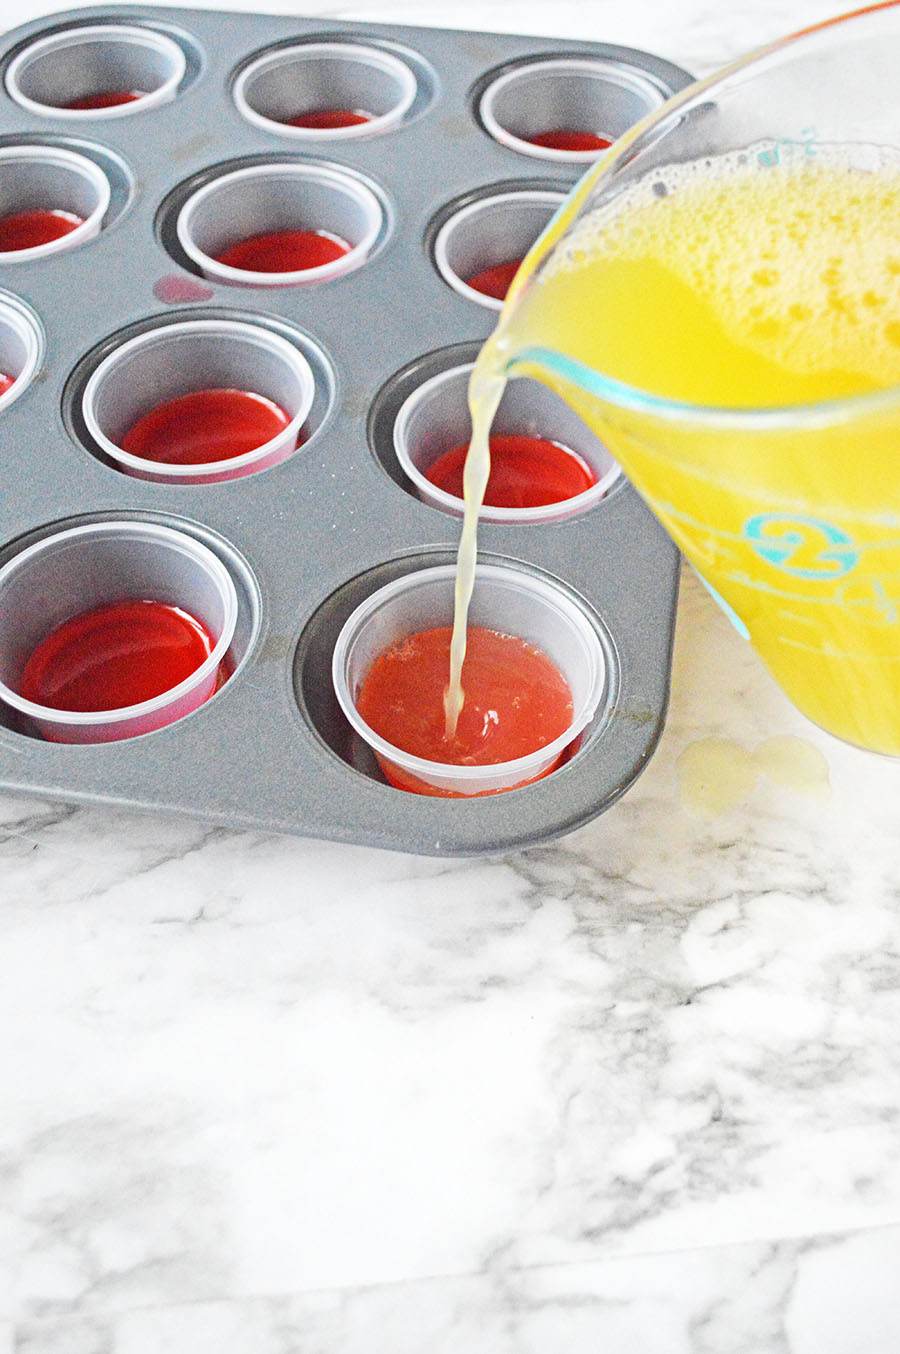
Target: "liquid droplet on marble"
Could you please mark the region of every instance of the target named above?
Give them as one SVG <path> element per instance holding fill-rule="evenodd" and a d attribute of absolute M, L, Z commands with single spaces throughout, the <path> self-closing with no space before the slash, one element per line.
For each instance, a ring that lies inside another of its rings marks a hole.
<path fill-rule="evenodd" d="M 819 749 L 802 738 L 788 735 L 769 738 L 752 750 L 729 738 L 713 736 L 689 744 L 678 758 L 677 767 L 680 803 L 694 816 L 710 818 L 729 812 L 749 800 L 762 776 L 775 785 L 819 802 L 826 800 L 831 792 L 827 759 Z"/>

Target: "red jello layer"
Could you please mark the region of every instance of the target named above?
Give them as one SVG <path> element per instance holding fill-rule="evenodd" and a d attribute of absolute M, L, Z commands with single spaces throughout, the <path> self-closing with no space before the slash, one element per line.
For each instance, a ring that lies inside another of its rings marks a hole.
<path fill-rule="evenodd" d="M 259 234 L 237 242 L 215 256 L 217 262 L 230 267 L 258 273 L 282 273 L 311 270 L 331 262 L 350 252 L 351 245 L 340 237 L 324 231 L 292 230 Z"/>
<path fill-rule="evenodd" d="M 135 101 L 145 96 L 145 91 L 107 90 L 81 96 L 65 103 L 62 107 L 68 110 L 77 111 L 97 110 L 126 104 Z"/>
<path fill-rule="evenodd" d="M 83 218 L 74 213 L 58 209 L 39 209 L 10 214 L 0 218 L 0 252 L 25 250 L 49 243 L 70 233 L 83 223 Z"/>
<path fill-rule="evenodd" d="M 515 275 L 522 262 L 522 257 L 517 257 L 488 267 L 465 279 L 468 286 L 477 291 L 496 300 L 504 300 Z"/>
<path fill-rule="evenodd" d="M 489 506 L 517 509 L 544 506 L 564 501 L 584 492 L 596 483 L 596 476 L 584 460 L 564 445 L 546 439 L 516 434 L 497 434 L 490 437 L 491 468 L 484 503 Z M 463 474 L 468 445 L 461 444 L 441 455 L 426 471 L 426 478 L 438 488 L 459 499 L 463 499 Z"/>
<path fill-rule="evenodd" d="M 121 440 L 122 450 L 146 460 L 167 464 L 188 465 L 213 463 L 233 459 L 256 449 L 278 435 L 291 422 L 287 413 L 273 401 L 251 392 L 234 389 L 210 389 L 190 393 L 160 404 L 139 420 Z"/>
<path fill-rule="evenodd" d="M 151 699 L 175 687 L 198 669 L 215 647 L 215 641 L 196 619 L 177 607 L 151 600 L 124 600 L 82 612 L 57 627 L 32 652 L 21 676 L 20 693 L 25 699 L 56 710 L 87 712 L 118 709 Z"/>
<path fill-rule="evenodd" d="M 526 138 L 530 143 L 543 148 L 572 152 L 600 151 L 609 147 L 612 143 L 610 139 L 593 133 L 565 128 L 553 128 Z"/>
<path fill-rule="evenodd" d="M 326 108 L 303 111 L 287 120 L 286 125 L 311 130 L 332 130 L 350 126 L 362 125 L 372 120 L 373 114 L 361 109 Z"/>

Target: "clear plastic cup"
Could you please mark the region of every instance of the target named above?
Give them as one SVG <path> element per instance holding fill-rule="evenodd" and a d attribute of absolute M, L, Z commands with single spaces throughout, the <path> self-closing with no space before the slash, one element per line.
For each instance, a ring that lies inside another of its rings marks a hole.
<path fill-rule="evenodd" d="M 635 123 L 662 105 L 667 94 L 652 79 L 625 65 L 601 58 L 562 57 L 542 59 L 514 66 L 489 83 L 480 100 L 479 115 L 485 130 L 498 142 L 522 154 L 559 163 L 589 164 L 603 149 L 565 150 L 535 145 L 530 138 L 556 128 L 592 133 L 612 143 Z"/>
<path fill-rule="evenodd" d="M 189 197 L 177 215 L 176 232 L 180 246 L 208 280 L 230 284 L 269 287 L 302 285 L 334 279 L 362 266 L 383 229 L 384 213 L 380 200 L 367 184 L 347 170 L 315 164 L 283 162 L 250 166 L 219 175 Z M 315 267 L 285 272 L 260 272 L 219 263 L 215 256 L 234 244 L 257 235 L 291 230 L 327 231 L 349 243 L 350 250 L 338 258 Z"/>
<path fill-rule="evenodd" d="M 43 336 L 40 324 L 34 313 L 16 297 L 0 291 L 0 374 L 12 382 L 4 391 L 0 391 L 0 411 L 6 408 L 24 392 L 39 367 L 43 352 Z"/>
<path fill-rule="evenodd" d="M 311 142 L 332 142 L 368 136 L 389 130 L 402 120 L 414 101 L 418 87 L 415 74 L 406 63 L 383 49 L 350 42 L 310 42 L 271 51 L 258 57 L 241 71 L 234 84 L 234 101 L 244 117 L 266 131 Z M 326 108 L 363 109 L 371 115 L 367 121 L 352 125 L 327 128 L 292 127 L 287 120 L 305 111 Z"/>
<path fill-rule="evenodd" d="M 231 480 L 269 467 L 291 456 L 314 400 L 315 378 L 306 357 L 285 338 L 262 327 L 241 321 L 199 319 L 158 326 L 130 339 L 109 353 L 90 376 L 81 401 L 86 428 L 99 448 L 127 475 L 163 483 L 205 484 Z M 237 389 L 265 397 L 279 405 L 291 420 L 276 437 L 241 455 L 224 460 L 194 464 L 169 464 L 142 458 L 123 450 L 119 443 L 138 420 L 163 403 L 186 394 L 213 389 Z"/>
<path fill-rule="evenodd" d="M 201 706 L 215 690 L 219 669 L 231 644 L 237 618 L 237 592 L 229 572 L 212 551 L 189 535 L 168 527 L 137 521 L 105 521 L 59 531 L 22 550 L 0 569 L 0 700 L 32 722 L 47 741 L 92 744 L 133 737 L 168 725 Z M 27 659 L 52 631 L 71 618 L 91 609 L 126 600 L 151 600 L 178 607 L 200 622 L 217 642 L 209 656 L 187 679 L 151 700 L 113 710 L 71 712 L 39 705 L 20 696 L 18 689 Z"/>
<path fill-rule="evenodd" d="M 26 46 L 12 60 L 6 72 L 6 87 L 11 97 L 34 115 L 69 119 L 75 122 L 125 116 L 152 108 L 173 99 L 186 71 L 185 55 L 178 43 L 158 31 L 133 25 L 107 23 L 76 26 L 49 34 Z M 65 106 L 71 101 L 112 91 L 138 94 L 133 100 L 105 107 L 74 109 Z"/>
<path fill-rule="evenodd" d="M 110 202 L 110 184 L 103 170 L 89 158 L 60 147 L 28 144 L 0 146 L 0 218 L 22 212 L 59 210 L 70 212 L 82 218 L 81 223 L 68 233 L 54 240 L 24 249 L 0 251 L 0 265 L 30 261 L 72 249 L 95 237 L 99 232 Z"/>
<path fill-rule="evenodd" d="M 596 477 L 595 483 L 582 493 L 559 502 L 534 507 L 518 508 L 483 505 L 479 520 L 522 524 L 557 521 L 592 508 L 610 489 L 620 475 L 620 468 L 603 442 L 584 424 L 571 407 L 545 385 L 526 378 L 509 384 L 491 426 L 491 435 L 516 434 L 557 442 L 580 456 Z M 423 501 L 446 512 L 462 517 L 465 502 L 434 485 L 427 477 L 428 468 L 444 453 L 470 440 L 471 424 L 467 396 L 472 363 L 439 372 L 414 390 L 402 404 L 394 424 L 394 447 L 401 467 Z"/>
<path fill-rule="evenodd" d="M 600 638 L 586 611 L 553 582 L 507 565 L 479 565 L 468 623 L 518 637 L 544 651 L 570 685 L 574 716 L 567 731 L 553 742 L 522 758 L 487 766 L 444 764 L 413 756 L 383 740 L 359 715 L 354 701 L 373 662 L 394 643 L 408 635 L 452 624 L 456 567 L 448 564 L 411 573 L 378 590 L 357 607 L 341 629 L 333 654 L 332 675 L 337 700 L 353 729 L 368 745 L 392 782 L 413 792 L 450 797 L 471 797 L 508 791 L 546 776 L 593 719 L 607 686 L 607 668 Z"/>
<path fill-rule="evenodd" d="M 441 227 L 434 240 L 434 263 L 446 282 L 459 294 L 481 306 L 499 311 L 504 302 L 469 286 L 467 280 L 486 269 L 524 256 L 555 213 L 564 198 L 564 193 L 547 190 L 523 189 L 486 195 L 453 213 Z"/>

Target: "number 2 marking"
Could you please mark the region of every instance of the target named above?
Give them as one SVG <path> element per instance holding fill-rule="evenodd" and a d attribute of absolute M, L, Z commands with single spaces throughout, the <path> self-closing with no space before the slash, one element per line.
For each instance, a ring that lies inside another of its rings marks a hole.
<path fill-rule="evenodd" d="M 838 578 L 850 572 L 858 563 L 858 554 L 850 537 L 829 523 L 816 518 L 785 513 L 755 515 L 744 524 L 743 534 L 754 552 L 769 563 L 796 577 L 825 580 Z"/>

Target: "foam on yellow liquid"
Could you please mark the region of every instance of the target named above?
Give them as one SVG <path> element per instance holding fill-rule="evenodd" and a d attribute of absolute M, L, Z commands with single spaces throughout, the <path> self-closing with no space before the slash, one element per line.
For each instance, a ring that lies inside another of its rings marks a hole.
<path fill-rule="evenodd" d="M 470 458 L 483 467 L 489 423 L 507 374 L 536 376 L 555 388 L 607 442 L 636 486 L 710 586 L 724 599 L 790 698 L 812 719 L 844 739 L 900 755 L 900 399 L 844 400 L 900 384 L 900 156 L 870 147 L 818 148 L 784 165 L 755 150 L 653 172 L 592 213 L 583 206 L 593 183 L 581 188 L 577 204 L 526 261 L 495 332 L 480 355 L 470 390 L 475 432 Z M 694 409 L 662 416 L 651 400 L 614 398 L 593 372 L 686 405 L 745 410 L 744 417 L 697 417 Z M 816 404 L 796 417 L 745 413 Z M 584 365 L 587 374 L 563 368 L 556 354 Z"/>

